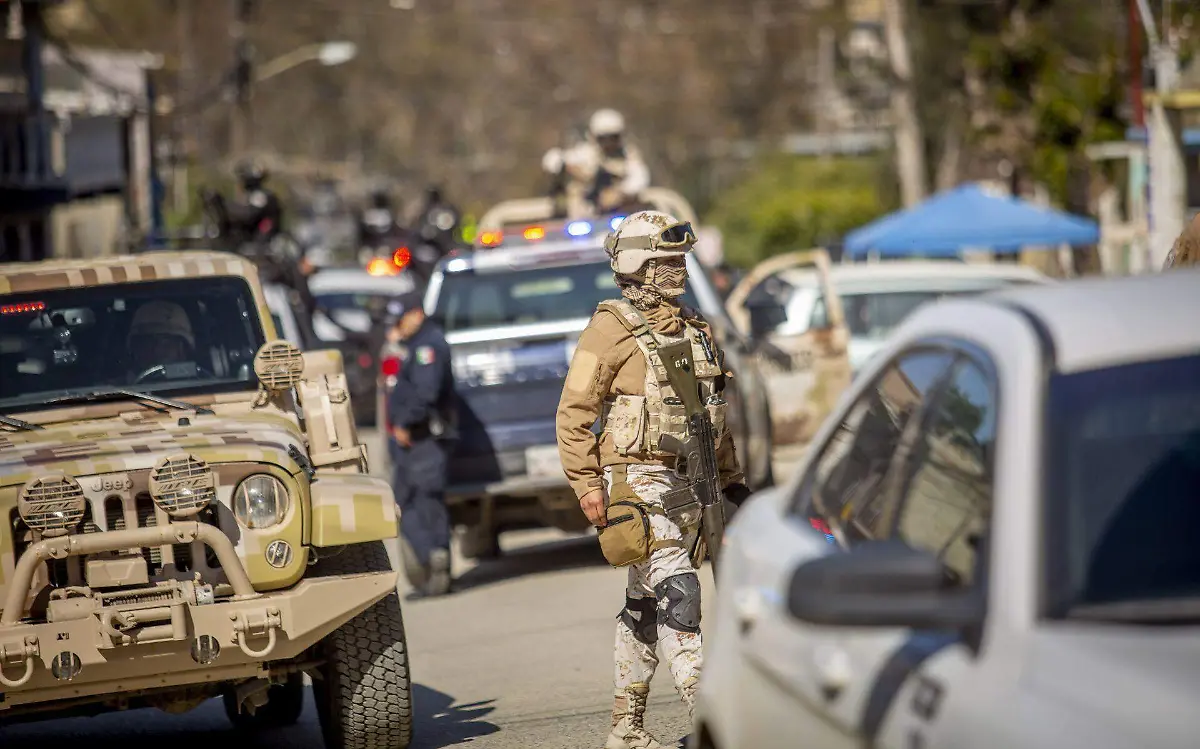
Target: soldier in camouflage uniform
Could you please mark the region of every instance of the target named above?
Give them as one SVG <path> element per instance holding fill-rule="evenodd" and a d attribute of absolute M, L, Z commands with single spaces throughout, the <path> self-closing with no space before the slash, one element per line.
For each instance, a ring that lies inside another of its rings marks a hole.
<path fill-rule="evenodd" d="M 1200 215 L 1197 215 L 1178 237 L 1164 265 L 1164 270 L 1176 267 L 1185 267 L 1200 264 Z"/>
<path fill-rule="evenodd" d="M 699 529 L 698 511 L 670 518 L 662 509 L 661 495 L 684 484 L 674 470 L 674 458 L 658 449 L 658 436 L 667 433 L 682 437 L 687 430 L 682 408 L 673 396 L 655 348 L 686 338 L 692 342 L 696 376 L 718 436 L 716 450 L 725 496 L 736 504 L 748 495 L 730 434 L 725 425 L 725 404 L 719 395 L 729 374 L 707 323 L 694 311 L 677 303 L 687 284 L 684 257 L 696 240 L 691 226 L 660 212 L 646 211 L 628 216 L 608 238 L 606 246 L 623 299 L 602 302 L 581 336 L 569 369 L 557 414 L 558 443 L 564 469 L 586 515 L 596 527 L 604 526 L 610 495 L 631 494 L 647 506 L 653 536 L 648 557 L 629 565 L 625 605 L 617 617 L 615 652 L 615 704 L 606 749 L 644 749 L 662 746 L 642 726 L 650 682 L 658 663 L 656 648 L 660 646 L 678 690 L 690 711 L 701 669 L 700 588 L 694 557 Z M 599 439 L 590 429 L 599 417 L 603 426 Z"/>

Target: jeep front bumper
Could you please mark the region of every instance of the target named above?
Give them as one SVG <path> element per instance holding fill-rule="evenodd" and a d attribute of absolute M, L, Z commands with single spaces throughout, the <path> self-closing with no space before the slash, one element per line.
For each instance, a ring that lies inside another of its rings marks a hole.
<path fill-rule="evenodd" d="M 230 540 L 219 529 L 203 523 L 187 522 L 166 525 L 47 539 L 25 549 L 10 582 L 0 623 L 0 712 L 24 705 L 262 676 L 268 669 L 265 663 L 291 660 L 396 588 L 398 572 L 367 573 L 324 578 L 306 578 L 288 590 L 261 594 L 254 591 Z M 25 623 L 21 619 L 34 574 L 45 560 L 199 540 L 218 556 L 234 595 L 215 601 L 208 586 L 171 580 L 131 589 L 95 592 L 88 589 L 58 589 L 50 602 L 46 623 Z"/>

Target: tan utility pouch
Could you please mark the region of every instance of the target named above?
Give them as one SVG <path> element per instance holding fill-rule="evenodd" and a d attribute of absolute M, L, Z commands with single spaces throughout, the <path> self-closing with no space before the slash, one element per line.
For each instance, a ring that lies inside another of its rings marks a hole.
<path fill-rule="evenodd" d="M 650 557 L 653 535 L 648 507 L 639 500 L 626 481 L 625 465 L 613 466 L 613 477 L 609 503 L 606 509 L 606 525 L 599 530 L 599 540 L 604 557 L 613 567 L 622 567 L 641 562 Z"/>
<path fill-rule="evenodd" d="M 611 436 L 613 447 L 617 454 L 623 456 L 641 447 L 645 425 L 646 398 L 642 396 L 620 395 L 612 399 L 607 411 L 604 428 Z"/>

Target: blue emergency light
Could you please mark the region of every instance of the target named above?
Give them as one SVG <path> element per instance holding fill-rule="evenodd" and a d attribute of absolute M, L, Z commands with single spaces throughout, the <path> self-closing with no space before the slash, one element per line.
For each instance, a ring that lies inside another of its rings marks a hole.
<path fill-rule="evenodd" d="M 590 223 L 586 221 L 579 220 L 570 222 L 566 227 L 566 231 L 570 236 L 575 237 L 588 236 L 592 231 L 592 227 Z"/>
<path fill-rule="evenodd" d="M 611 219 L 609 223 L 611 230 L 615 231 L 619 225 L 626 217 L 624 216 L 616 216 Z"/>

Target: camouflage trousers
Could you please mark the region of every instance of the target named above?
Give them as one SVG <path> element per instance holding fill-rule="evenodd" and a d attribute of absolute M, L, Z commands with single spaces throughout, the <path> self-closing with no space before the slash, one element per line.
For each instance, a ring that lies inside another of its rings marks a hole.
<path fill-rule="evenodd" d="M 666 661 L 681 699 L 691 708 L 702 665 L 702 638 L 699 631 L 691 632 L 680 631 L 668 625 L 667 599 L 656 600 L 656 588 L 669 578 L 680 575 L 697 575 L 688 551 L 694 546 L 699 530 L 699 516 L 697 512 L 695 517 L 682 517 L 683 529 L 664 514 L 651 514 L 651 525 L 658 548 L 654 549 L 649 559 L 628 567 L 627 600 L 626 607 L 640 623 L 632 629 L 623 616 L 619 616 L 616 629 L 614 692 L 620 698 L 629 686 L 640 683 L 648 686 L 659 662 L 658 650 Z M 627 469 L 627 483 L 642 502 L 661 508 L 661 496 L 684 483 L 669 469 L 652 465 L 630 465 Z M 605 469 L 606 486 L 611 490 L 611 470 Z"/>

